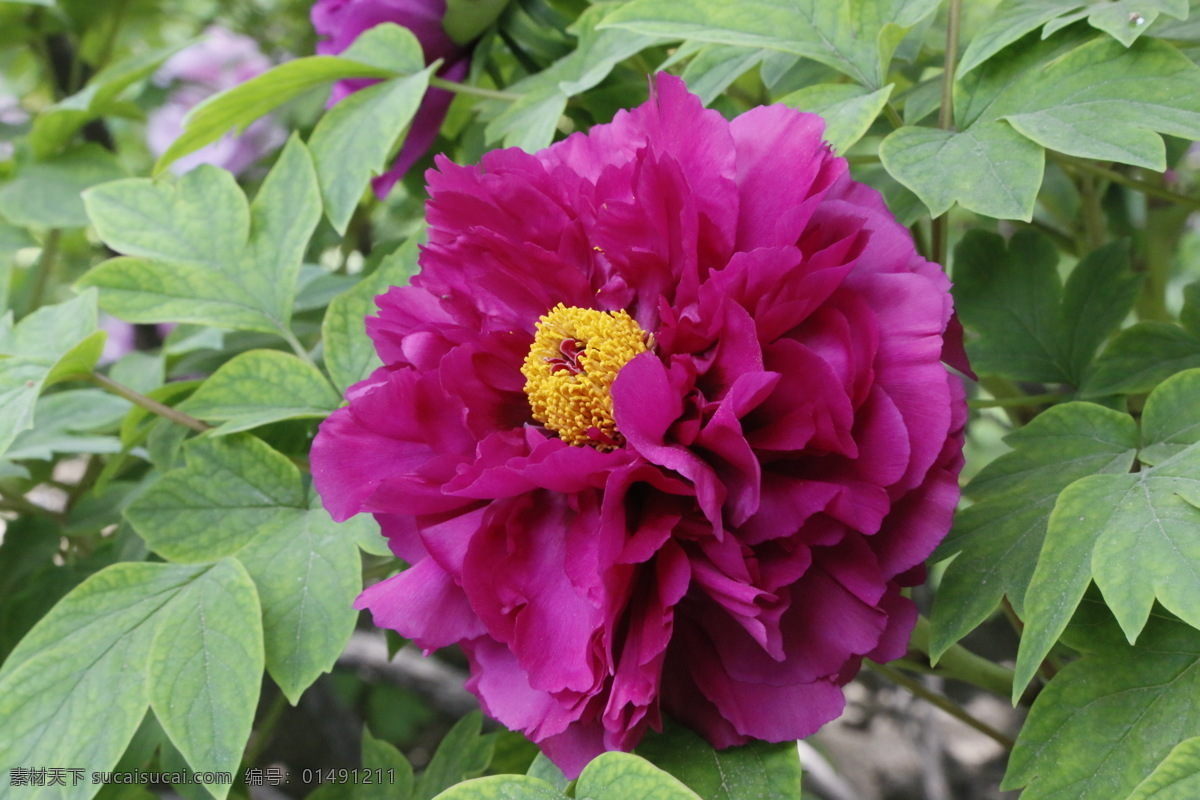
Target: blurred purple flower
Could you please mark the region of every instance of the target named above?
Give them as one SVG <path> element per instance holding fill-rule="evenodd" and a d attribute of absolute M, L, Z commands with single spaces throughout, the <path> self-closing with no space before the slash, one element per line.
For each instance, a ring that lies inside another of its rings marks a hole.
<path fill-rule="evenodd" d="M 317 52 L 324 55 L 340 54 L 363 32 L 379 24 L 390 22 L 409 29 L 421 44 L 426 64 L 442 58 L 445 62 L 438 73 L 439 77 L 454 81 L 463 81 L 469 69 L 470 49 L 456 44 L 443 29 L 443 20 L 446 10 L 445 0 L 317 0 L 311 11 L 312 26 L 325 39 L 317 44 Z M 407 136 L 391 169 L 374 179 L 372 185 L 378 197 L 383 198 L 430 146 L 436 137 L 453 97 L 451 92 L 440 89 L 429 89 L 412 122 Z M 368 78 L 339 81 L 331 93 L 330 106 L 352 93 L 377 82 Z"/>
<path fill-rule="evenodd" d="M 147 143 L 156 157 L 164 153 L 183 131 L 183 119 L 192 108 L 213 94 L 236 86 L 264 72 L 272 66 L 271 60 L 261 53 L 255 40 L 213 25 L 206 32 L 204 40 L 181 51 L 166 61 L 155 76 L 155 82 L 164 86 L 175 85 L 165 104 L 150 113 L 147 124 Z M 239 174 L 268 153 L 279 147 L 287 138 L 286 130 L 268 116 L 255 121 L 240 135 L 230 134 L 174 162 L 170 168 L 180 175 L 203 163 L 211 164 Z"/>
<path fill-rule="evenodd" d="M 334 519 L 372 512 L 407 570 L 365 590 L 356 605 L 427 650 L 458 643 L 472 662 L 469 686 L 492 716 L 533 740 L 571 777 L 603 749 L 631 749 L 665 711 L 720 746 L 803 738 L 842 712 L 844 686 L 866 658 L 884 662 L 904 655 L 917 610 L 901 590 L 924 580 L 924 561 L 948 530 L 957 498 L 966 409 L 962 385 L 941 362 L 964 363 L 946 275 L 922 257 L 876 191 L 855 181 L 822 140 L 824 120 L 781 106 L 757 107 L 731 121 L 704 106 L 678 79 L 661 74 L 650 102 L 535 154 L 512 149 L 486 153 L 480 166 L 458 166 L 441 157 L 429 174 L 429 240 L 412 283 L 379 296 L 367 329 L 385 366 L 348 391 L 349 404 L 323 422 L 311 452 L 314 483 Z"/>
<path fill-rule="evenodd" d="M 138 348 L 138 336 L 135 324 L 101 313 L 99 323 L 99 328 L 107 332 L 107 336 L 100 360 L 100 364 L 108 364 L 116 361 L 129 353 L 139 349 L 147 349 L 145 341 L 142 348 Z M 161 323 L 154 326 L 155 332 L 159 340 L 165 340 L 166 336 L 176 327 L 176 323 Z"/>

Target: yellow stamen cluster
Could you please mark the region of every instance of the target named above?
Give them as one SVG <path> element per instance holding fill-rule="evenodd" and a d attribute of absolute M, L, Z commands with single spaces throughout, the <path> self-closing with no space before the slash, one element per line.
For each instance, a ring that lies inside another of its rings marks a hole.
<path fill-rule="evenodd" d="M 635 356 L 648 350 L 651 345 L 650 337 L 625 311 L 607 312 L 560 304 L 538 320 L 534 342 L 521 370 L 526 379 L 524 390 L 529 399 L 533 417 L 572 445 L 591 445 L 603 450 L 613 449 L 618 441 L 610 388 L 620 369 Z"/>

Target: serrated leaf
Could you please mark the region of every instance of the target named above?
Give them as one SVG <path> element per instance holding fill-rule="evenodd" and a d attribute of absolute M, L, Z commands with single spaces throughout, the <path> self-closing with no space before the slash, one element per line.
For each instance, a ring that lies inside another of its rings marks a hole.
<path fill-rule="evenodd" d="M 801 794 L 801 767 L 795 742 L 773 743 L 755 741 L 746 745 L 716 750 L 690 730 L 678 725 L 671 725 L 661 735 L 648 734 L 635 751 L 653 764 L 679 779 L 692 790 L 707 800 L 739 800 L 750 797 L 766 800 L 793 800 Z"/>
<path fill-rule="evenodd" d="M 864 135 L 886 106 L 894 85 L 890 84 L 874 92 L 849 84 L 817 84 L 786 95 L 777 102 L 802 111 L 816 113 L 822 116 L 826 121 L 825 139 L 837 153 L 844 153 Z"/>
<path fill-rule="evenodd" d="M 957 514 L 953 529 L 933 557 L 938 560 L 956 556 L 945 572 L 933 605 L 931 654 L 935 659 L 985 619 L 996 608 L 1003 596 L 1008 596 L 1019 614 L 1023 613 L 1023 600 L 1038 561 L 1046 532 L 1047 522 L 1059 493 L 1075 481 L 1090 475 L 1127 473 L 1137 452 L 1137 429 L 1132 419 L 1126 414 L 1092 404 L 1075 402 L 1054 406 L 1004 439 L 1014 450 L 992 461 L 968 485 L 964 492 L 977 501 Z"/>
<path fill-rule="evenodd" d="M 180 410 L 205 421 L 223 423 L 210 435 L 223 435 L 246 430 L 272 422 L 288 419 L 323 418 L 339 406 L 342 399 L 316 367 L 292 354 L 274 350 L 253 350 L 239 354 L 218 369 L 189 398 L 179 405 Z"/>
<path fill-rule="evenodd" d="M 417 269 L 418 246 L 423 236 L 413 236 L 393 253 L 383 260 L 375 271 L 353 288 L 337 296 L 330 302 L 322 323 L 322 338 L 325 350 L 325 361 L 335 385 L 343 392 L 350 386 L 365 378 L 382 363 L 376 354 L 374 346 L 365 330 L 365 318 L 376 310 L 373 297 L 387 291 L 388 287 L 405 285 Z"/>
<path fill-rule="evenodd" d="M 149 698 L 152 710 L 171 740 L 194 769 L 235 772 L 253 725 L 264 661 L 260 605 L 253 581 L 237 561 L 225 560 L 212 565 L 163 610 L 149 653 Z M 227 784 L 212 784 L 205 787 L 215 798 L 224 798 L 231 787 Z"/>
<path fill-rule="evenodd" d="M 187 562 L 234 556 L 245 565 L 261 597 L 267 669 L 292 702 L 322 673 L 330 669 L 351 635 L 356 615 L 351 603 L 361 588 L 360 564 L 353 527 L 335 524 L 323 509 L 311 506 L 298 470 L 287 458 L 259 440 L 243 433 L 220 438 L 202 437 L 184 444 L 185 466 L 166 473 L 126 508 L 125 516 L 152 550 L 171 560 Z"/>
<path fill-rule="evenodd" d="M 420 777 L 413 793 L 412 800 L 429 800 L 447 788 L 481 774 L 490 762 L 494 745 L 491 737 L 481 736 L 482 716 L 479 712 L 472 712 L 458 721 L 442 740 L 430 762 Z"/>
<path fill-rule="evenodd" d="M 1004 122 L 984 122 L 959 132 L 920 127 L 903 127 L 889 134 L 880 145 L 880 157 L 888 172 L 919 196 L 934 217 L 943 214 L 956 202 L 968 209 L 994 218 L 1031 220 L 1044 169 L 1044 151 Z"/>
<path fill-rule="evenodd" d="M 829 2 L 825 0 L 754 0 L 734 6 L 719 0 L 693 0 L 685 4 L 664 0 L 634 0 L 613 13 L 603 26 L 624 28 L 639 34 L 781 51 L 810 58 L 842 72 L 872 90 L 882 88 L 889 57 L 905 31 L 933 10 L 936 4 L 923 0 L 898 4 L 885 0 L 873 0 Z"/>
<path fill-rule="evenodd" d="M 6 721 L 0 728 L 0 763 L 15 765 L 65 764 L 91 771 L 111 771 L 142 721 L 150 700 L 152 679 L 191 669 L 179 653 L 169 650 L 160 652 L 166 660 L 151 665 L 155 639 L 167 624 L 192 628 L 201 623 L 191 602 L 193 589 L 205 598 L 222 594 L 226 588 L 241 592 L 246 586 L 228 582 L 230 564 L 188 566 L 144 563 L 122 563 L 103 569 L 72 590 L 23 638 L 0 670 L 0 713 Z M 74 787 L 34 787 L 23 795 L 34 800 L 88 800 L 101 786 L 87 782 Z M 193 769 L 218 769 L 217 763 L 192 762 Z M 255 669 L 252 651 L 249 662 L 234 667 L 247 672 Z M 256 636 L 252 630 L 234 633 L 235 641 Z M 252 715 L 259 678 L 255 673 L 250 709 Z M 211 685 L 193 698 L 204 703 L 203 691 L 223 689 Z M 229 620 L 244 626 L 247 620 Z"/>
<path fill-rule="evenodd" d="M 1090 580 L 1094 580 L 1129 641 L 1136 641 L 1156 601 L 1194 626 L 1200 627 L 1200 541 L 1194 535 L 1200 520 L 1200 421 L 1193 400 L 1200 388 L 1200 370 L 1190 370 L 1165 381 L 1148 397 L 1144 413 L 1143 440 L 1148 463 L 1167 456 L 1153 466 L 1129 475 L 1092 475 L 1072 483 L 1060 495 L 1050 518 L 1046 540 L 1026 598 L 1026 626 L 1018 655 L 1014 693 L 1019 695 L 1068 623 Z"/>
<path fill-rule="evenodd" d="M 96 330 L 98 317 L 95 291 L 86 291 L 69 301 L 37 309 L 13 326 L 11 312 L 0 319 L 0 407 L 6 410 L 0 417 L 0 455 L 5 452 L 19 433 L 32 427 L 34 408 L 39 394 L 46 385 L 76 372 L 89 372 L 99 357 L 103 344 L 103 333 Z"/>
<path fill-rule="evenodd" d="M 1094 800 L 1098 798 L 1125 798 L 1178 743 L 1200 734 L 1200 707 L 1193 700 L 1200 692 L 1200 633 L 1175 621 L 1157 618 L 1146 630 L 1136 647 L 1118 645 L 1099 655 L 1087 655 L 1063 668 L 1039 695 L 1022 730 L 1001 789 L 1024 787 L 1023 800 Z"/>
<path fill-rule="evenodd" d="M 0 184 L 0 215 L 12 223 L 27 227 L 68 228 L 88 225 L 88 217 L 80 194 L 90 187 L 124 177 L 125 173 L 113 154 L 96 144 L 87 143 L 46 160 L 20 164 L 11 179 Z"/>
<path fill-rule="evenodd" d="M 1031 230 L 1019 231 L 1006 245 L 999 235 L 971 229 L 955 248 L 954 291 L 958 311 L 965 325 L 980 335 L 967 345 L 973 368 L 981 373 L 999 374 L 1019 380 L 1081 384 L 1100 343 L 1118 326 L 1136 299 L 1139 280 L 1130 270 L 1127 245 L 1115 242 L 1091 253 L 1080 262 L 1062 288 L 1057 270 L 1058 252 L 1046 236 Z"/>
<path fill-rule="evenodd" d="M 285 148 L 250 206 L 230 173 L 204 164 L 173 182 L 136 179 L 114 182 L 87 192 L 88 211 L 102 239 L 115 250 L 133 256 L 111 259 L 88 271 L 78 285 L 100 287 L 102 307 L 129 322 L 187 322 L 286 335 L 298 272 L 307 242 L 320 218 L 321 208 L 314 167 L 306 148 L 294 137 Z"/>
<path fill-rule="evenodd" d="M 1138 785 L 1127 800 L 1193 800 L 1200 795 L 1200 736 L 1196 736 L 1179 743 L 1142 783 Z"/>
<path fill-rule="evenodd" d="M 250 123 L 288 101 L 317 86 L 348 78 L 368 78 L 385 79 L 397 77 L 398 73 L 391 61 L 391 52 L 404 50 L 403 36 L 396 33 L 398 26 L 380 25 L 367 29 L 342 56 L 310 56 L 287 61 L 230 89 L 210 97 L 191 110 L 184 121 L 184 131 L 154 165 L 154 176 L 160 176 L 172 162 L 220 138 L 231 130 L 243 131 Z"/>
<path fill-rule="evenodd" d="M 371 177 L 384 172 L 397 144 L 421 103 L 433 68 L 426 69 L 420 45 L 413 33 L 392 23 L 385 23 L 370 30 L 387 27 L 397 29 L 390 32 L 392 68 L 408 75 L 365 88 L 343 99 L 321 118 L 309 139 L 309 145 L 316 167 L 327 216 L 335 229 L 342 234 Z"/>

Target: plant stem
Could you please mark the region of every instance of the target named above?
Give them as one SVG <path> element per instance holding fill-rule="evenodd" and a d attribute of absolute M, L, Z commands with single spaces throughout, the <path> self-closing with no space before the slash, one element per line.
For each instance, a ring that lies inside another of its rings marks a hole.
<path fill-rule="evenodd" d="M 949 0 L 947 29 L 942 81 L 942 98 L 938 116 L 938 127 L 943 130 L 952 130 L 954 126 L 953 119 L 953 89 L 957 60 L 957 54 L 961 13 L 961 0 Z M 945 213 L 933 219 L 931 225 L 931 246 L 933 261 L 945 267 L 948 255 L 948 220 Z"/>
<path fill-rule="evenodd" d="M 295 354 L 310 365 L 316 368 L 316 364 L 309 353 L 304 347 L 291 330 L 285 325 L 279 325 L 279 330 L 281 335 L 293 350 Z"/>
<path fill-rule="evenodd" d="M 465 94 L 485 98 L 513 102 L 521 99 L 523 95 L 516 93 L 489 89 L 468 84 L 455 82 L 434 76 L 429 79 L 429 86 L 461 94 Z"/>
<path fill-rule="evenodd" d="M 986 723 L 974 717 L 963 708 L 945 696 L 933 692 L 918 681 L 885 665 L 865 660 L 866 666 L 891 681 L 907 689 L 915 695 L 925 700 L 950 715 L 991 738 L 1008 750 L 1012 750 L 1016 741 Z"/>
<path fill-rule="evenodd" d="M 242 761 L 242 771 L 253 766 L 258 761 L 269 742 L 287 704 L 286 696 L 280 690 L 269 707 L 245 752 Z"/>
<path fill-rule="evenodd" d="M 157 415 L 201 433 L 211 429 L 209 425 L 189 415 L 142 394 L 99 373 L 94 372 L 78 377 L 91 381 L 107 391 L 123 398 Z"/>
<path fill-rule="evenodd" d="M 1108 180 L 1135 190 L 1143 194 L 1180 205 L 1192 210 L 1200 210 L 1200 199 L 1177 193 L 1155 184 L 1100 165 L 1089 160 L 1076 158 L 1051 151 L 1046 151 L 1050 158 L 1065 168 Z"/>
<path fill-rule="evenodd" d="M 975 686 L 1007 699 L 1011 696 L 1014 677 L 1013 671 L 971 652 L 957 643 L 948 647 L 929 671 L 941 677 L 953 679 Z M 931 633 L 930 622 L 923 616 L 919 616 L 910 641 L 910 648 L 929 656 Z"/>
<path fill-rule="evenodd" d="M 42 305 L 52 274 L 56 267 L 62 232 L 56 228 L 50 230 L 46 235 L 42 250 L 34 276 L 34 281 L 27 299 L 26 312 L 31 313 Z"/>

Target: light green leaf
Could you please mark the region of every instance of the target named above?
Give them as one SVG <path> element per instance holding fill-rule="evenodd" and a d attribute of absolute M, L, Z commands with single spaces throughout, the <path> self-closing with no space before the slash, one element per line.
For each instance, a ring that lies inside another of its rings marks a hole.
<path fill-rule="evenodd" d="M 304 145 L 294 137 L 285 148 L 250 206 L 228 172 L 204 164 L 173 182 L 133 179 L 106 184 L 87 193 L 87 207 L 101 237 L 111 248 L 133 256 L 107 260 L 84 275 L 78 285 L 100 287 L 103 308 L 131 322 L 190 322 L 291 336 L 288 325 L 298 272 L 306 245 L 321 215 L 319 193 L 312 161 Z"/>
<path fill-rule="evenodd" d="M 794 92 L 782 98 L 778 102 L 796 109 L 821 115 L 827 122 L 824 138 L 837 153 L 844 153 L 864 135 L 882 111 L 890 96 L 893 83 L 873 92 L 860 87 L 848 84 L 818 84 Z"/>
<path fill-rule="evenodd" d="M 6 410 L 0 417 L 0 455 L 5 452 L 19 433 L 32 427 L 34 406 L 41 389 L 53 380 L 59 380 L 74 372 L 90 372 L 103 346 L 103 333 L 96 330 L 98 317 L 95 291 L 86 291 L 69 301 L 37 309 L 14 326 L 11 312 L 0 319 L 0 407 Z"/>
<path fill-rule="evenodd" d="M 1187 138 L 1200 138 L 1200 68 L 1173 47 L 1156 39 L 1142 39 L 1128 49 L 1112 39 L 1102 38 L 1082 45 L 1047 64 L 1041 71 L 1027 73 L 1004 90 L 988 110 L 987 117 L 1006 120 L 1020 132 L 1044 147 L 1080 157 L 1115 161 L 1161 171 L 1166 168 L 1165 151 L 1159 132 Z"/>
<path fill-rule="evenodd" d="M 544 781 L 565 792 L 573 780 L 566 777 L 562 770 L 542 752 L 539 751 L 529 768 L 526 774 Z"/>
<path fill-rule="evenodd" d="M 54 453 L 112 453 L 121 451 L 120 441 L 113 435 L 89 435 L 90 431 L 102 428 L 115 428 L 131 407 L 128 401 L 97 389 L 79 389 L 60 392 L 40 397 L 37 402 L 35 412 L 37 426 L 20 434 L 6 453 L 6 458 L 12 460 L 36 459 L 51 460 Z"/>
<path fill-rule="evenodd" d="M 493 739 L 489 736 L 481 736 L 482 716 L 479 712 L 472 712 L 465 716 L 446 734 L 419 780 L 411 800 L 429 800 L 447 788 L 480 775 L 491 761 L 494 745 Z"/>
<path fill-rule="evenodd" d="M 1193 800 L 1200 795 L 1200 736 L 1195 736 L 1179 743 L 1142 783 L 1138 785 L 1127 800 Z"/>
<path fill-rule="evenodd" d="M 398 71 L 391 65 L 389 54 L 394 46 L 404 51 L 403 36 L 396 34 L 397 25 L 380 25 L 365 31 L 342 56 L 309 56 L 285 62 L 224 92 L 214 95 L 195 107 L 185 119 L 185 130 L 159 159 L 154 168 L 154 176 L 160 176 L 172 162 L 220 138 L 231 130 L 242 131 L 252 122 L 286 102 L 317 86 L 345 78 L 371 78 L 384 79 L 398 77 Z"/>
<path fill-rule="evenodd" d="M 1194 534 L 1200 524 L 1200 422 L 1193 399 L 1200 390 L 1200 370 L 1188 370 L 1164 382 L 1148 397 L 1144 411 L 1143 452 L 1147 454 L 1141 471 L 1126 475 L 1093 475 L 1074 482 L 1061 493 L 1051 515 L 1046 540 L 1026 598 L 1026 626 L 1018 656 L 1014 694 L 1020 693 L 1069 621 L 1090 580 L 1094 580 L 1129 641 L 1135 641 L 1146 622 L 1155 600 L 1193 626 L 1200 627 L 1200 542 Z"/>
<path fill-rule="evenodd" d="M 695 55 L 688 63 L 681 76 L 687 85 L 690 92 L 700 97 L 704 104 L 709 105 L 718 97 L 736 80 L 763 60 L 768 51 L 727 45 L 707 45 L 699 48 Z"/>
<path fill-rule="evenodd" d="M 152 710 L 171 740 L 193 768 L 235 773 L 253 724 L 264 661 L 259 599 L 252 581 L 238 561 L 225 560 L 212 565 L 163 610 L 149 652 L 149 697 Z M 224 798 L 231 786 L 215 784 L 205 786 L 214 797 Z"/>
<path fill-rule="evenodd" d="M 140 725 L 151 698 L 151 683 L 192 670 L 182 651 L 156 650 L 163 660 L 152 659 L 156 639 L 167 627 L 191 630 L 210 624 L 230 638 L 225 644 L 209 641 L 214 653 L 227 653 L 227 645 L 255 639 L 257 619 L 201 620 L 194 602 L 197 598 L 206 603 L 230 590 L 244 599 L 246 584 L 234 576 L 241 570 L 229 564 L 187 566 L 145 563 L 121 563 L 100 571 L 72 590 L 19 643 L 0 670 L 0 712 L 6 723 L 0 727 L 0 763 L 14 765 L 64 764 L 92 771 L 111 771 Z M 87 782 L 77 787 L 44 787 L 21 793 L 32 800 L 87 800 L 101 787 Z M 261 669 L 261 648 L 256 666 L 252 648 L 245 662 L 232 664 L 238 686 L 254 681 L 248 705 L 252 715 L 260 675 L 250 673 Z M 186 684 L 194 690 L 189 699 L 195 708 L 220 702 L 224 688 Z M 195 761 L 190 765 L 197 770 L 228 768 L 222 763 Z M 224 625 L 248 626 L 251 630 L 225 632 Z M 194 643 L 181 640 L 195 657 Z"/>
<path fill-rule="evenodd" d="M 373 737 L 364 725 L 362 744 L 362 765 L 369 770 L 382 770 L 386 775 L 390 770 L 395 772 L 396 779 L 394 783 L 359 784 L 356 788 L 356 800 L 407 800 L 411 793 L 414 781 L 412 766 L 401 752 L 389 743 Z"/>
<path fill-rule="evenodd" d="M 185 45 L 176 44 L 171 46 L 135 54 L 107 67 L 92 77 L 84 88 L 75 94 L 42 109 L 34 120 L 29 139 L 35 158 L 45 159 L 66 145 L 74 134 L 91 120 L 116 111 L 115 100 L 125 89 L 148 76 L 165 60 Z"/>
<path fill-rule="evenodd" d="M 566 800 L 567 796 L 545 782 L 533 777 L 516 775 L 496 775 L 483 778 L 478 778 L 454 785 L 436 796 L 436 800 Z"/>
<path fill-rule="evenodd" d="M 323 672 L 330 669 L 352 632 L 356 614 L 351 603 L 361 589 L 360 564 L 353 526 L 339 526 L 306 496 L 299 470 L 285 457 L 255 437 L 240 435 L 195 438 L 184 445 L 185 466 L 166 473 L 126 508 L 125 516 L 152 550 L 171 560 L 190 562 L 235 555 L 244 565 L 256 584 L 261 601 L 266 645 L 266 665 L 272 676 L 292 701 Z"/>
<path fill-rule="evenodd" d="M 46 160 L 19 164 L 13 178 L 0 184 L 0 214 L 11 223 L 28 227 L 67 228 L 84 226 L 89 222 L 80 193 L 92 186 L 123 177 L 125 173 L 113 154 L 96 144 L 87 143 Z"/>
<path fill-rule="evenodd" d="M 587 8 L 569 31 L 578 39 L 574 50 L 546 69 L 512 84 L 506 91 L 521 95 L 521 99 L 511 102 L 494 101 L 481 106 L 481 117 L 490 120 L 485 131 L 486 141 L 535 152 L 550 144 L 568 98 L 592 88 L 606 78 L 616 64 L 663 39 L 654 35 L 644 35 L 627 31 L 598 29 L 614 10 L 613 6 L 600 4 Z"/>
<path fill-rule="evenodd" d="M 998 5 L 983 28 L 972 39 L 963 53 L 956 74 L 959 79 L 1001 50 L 1046 23 L 1083 6 L 1082 0 L 1006 0 Z"/>
<path fill-rule="evenodd" d="M 938 560 L 956 556 L 946 569 L 933 605 L 931 654 L 935 659 L 990 615 L 1004 596 L 1008 596 L 1019 614 L 1045 538 L 1047 522 L 1059 493 L 1074 481 L 1094 474 L 1127 474 L 1137 448 L 1137 427 L 1128 415 L 1092 404 L 1075 402 L 1054 406 L 1004 439 L 1014 450 L 989 463 L 968 485 L 964 492 L 977 501 L 957 514 L 953 529 L 933 557 Z"/>
<path fill-rule="evenodd" d="M 706 800 L 740 800 L 752 797 L 761 800 L 793 800 L 801 795 L 801 768 L 795 742 L 773 743 L 755 741 L 747 745 L 716 750 L 690 730 L 678 725 L 671 725 L 661 735 L 649 734 L 636 749 L 637 753 L 658 767 L 673 775 Z"/>
<path fill-rule="evenodd" d="M 650 800 L 701 800 L 699 796 L 673 776 L 640 757 L 626 753 L 607 752 L 594 759 L 585 767 L 576 784 L 575 797 L 599 800 L 619 800 L 634 797 Z"/>
<path fill-rule="evenodd" d="M 1062 669 L 1038 696 L 1015 747 L 1001 789 L 1025 788 L 1021 800 L 1096 800 L 1100 798 L 1125 798 L 1181 742 L 1200 734 L 1200 707 L 1193 701 L 1200 693 L 1200 633 L 1171 619 L 1155 619 L 1146 629 L 1136 648 L 1117 644 L 1096 655 L 1088 655 Z"/>
<path fill-rule="evenodd" d="M 1003 122 L 983 122 L 959 132 L 920 127 L 903 127 L 889 134 L 880 145 L 880 156 L 889 173 L 919 196 L 934 217 L 943 214 L 956 202 L 968 209 L 994 218 L 1031 220 L 1044 169 L 1044 151 Z"/>
<path fill-rule="evenodd" d="M 392 68 L 408 75 L 365 88 L 345 98 L 321 118 L 309 139 L 309 147 L 315 163 L 328 218 L 338 232 L 343 234 L 370 178 L 383 172 L 422 100 L 433 68 L 426 69 L 420 45 L 411 32 L 392 23 L 385 23 L 377 28 L 389 26 L 397 29 L 390 34 L 395 40 L 391 54 L 394 61 Z"/>
<path fill-rule="evenodd" d="M 342 391 L 366 377 L 382 363 L 377 356 L 372 342 L 365 332 L 365 318 L 376 311 L 374 297 L 387 291 L 388 287 L 405 285 L 417 269 L 418 248 L 423 236 L 413 236 L 380 263 L 377 269 L 353 288 L 337 296 L 330 302 L 322 324 L 322 338 L 325 350 L 325 361 L 336 386 Z"/>
<path fill-rule="evenodd" d="M 1150 25 L 1163 13 L 1182 19 L 1187 19 L 1189 11 L 1188 0 L 1114 0 L 1113 2 L 1099 3 L 1092 6 L 1088 14 L 1088 21 L 1090 25 L 1107 33 L 1128 47 L 1149 29 Z"/>
<path fill-rule="evenodd" d="M 205 421 L 224 423 L 211 435 L 222 435 L 246 430 L 279 420 L 307 418 L 324 418 L 341 403 L 341 398 L 316 367 L 292 354 L 274 350 L 253 350 L 239 354 L 222 366 L 179 406 L 180 410 Z"/>

